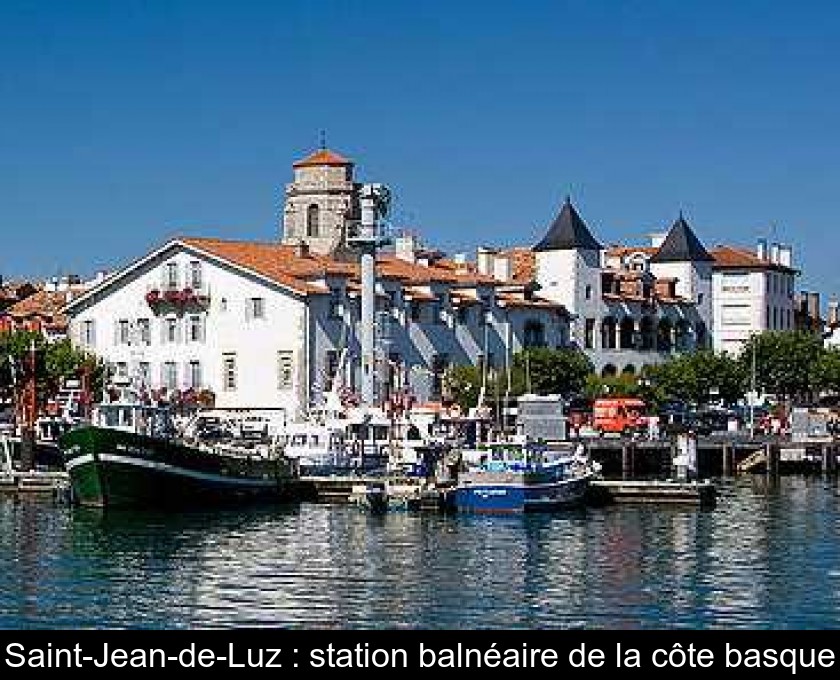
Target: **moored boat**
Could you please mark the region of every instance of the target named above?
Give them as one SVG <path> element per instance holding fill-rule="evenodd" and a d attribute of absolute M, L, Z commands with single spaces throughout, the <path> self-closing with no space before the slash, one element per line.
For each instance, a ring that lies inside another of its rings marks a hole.
<path fill-rule="evenodd" d="M 595 473 L 593 467 L 579 457 L 560 450 L 553 450 L 542 444 L 528 441 L 490 443 L 477 450 L 465 452 L 466 469 L 459 473 L 455 494 L 455 503 L 459 512 L 485 513 L 519 513 L 554 510 L 583 504 L 589 484 Z"/>
<path fill-rule="evenodd" d="M 230 504 L 260 500 L 275 501 L 295 500 L 299 490 L 296 465 L 276 450 L 213 446 L 185 442 L 178 438 L 168 408 L 123 401 L 99 405 L 91 423 L 78 426 L 63 435 L 59 441 L 75 500 L 79 505 L 105 507 L 151 507 Z"/>

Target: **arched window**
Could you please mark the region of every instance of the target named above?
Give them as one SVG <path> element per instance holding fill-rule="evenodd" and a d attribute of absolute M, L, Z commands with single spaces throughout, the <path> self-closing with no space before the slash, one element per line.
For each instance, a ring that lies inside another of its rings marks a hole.
<path fill-rule="evenodd" d="M 631 364 L 627 364 L 622 370 L 622 374 L 626 376 L 634 376 L 636 372 L 635 366 Z"/>
<path fill-rule="evenodd" d="M 523 344 L 526 349 L 529 348 L 546 347 L 545 328 L 543 323 L 537 320 L 529 320 L 524 324 Z"/>
<path fill-rule="evenodd" d="M 310 204 L 307 209 L 307 233 L 309 237 L 319 237 L 319 206 L 316 204 Z"/>
<path fill-rule="evenodd" d="M 611 377 L 615 377 L 618 371 L 616 366 L 612 364 L 608 364 L 603 367 L 602 372 L 602 377 L 606 378 Z"/>

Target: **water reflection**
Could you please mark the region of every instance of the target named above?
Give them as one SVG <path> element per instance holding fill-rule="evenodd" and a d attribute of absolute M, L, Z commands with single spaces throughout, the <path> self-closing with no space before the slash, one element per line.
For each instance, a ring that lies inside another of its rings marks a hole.
<path fill-rule="evenodd" d="M 0 627 L 223 627 L 227 626 L 489 628 L 834 627 L 840 620 L 837 482 L 833 480 L 784 478 L 776 484 L 758 477 L 725 484 L 718 508 L 609 507 L 542 516 L 500 518 L 401 514 L 373 517 L 350 507 L 317 505 L 204 513 L 106 513 L 65 508 L 33 499 L 0 498 Z"/>

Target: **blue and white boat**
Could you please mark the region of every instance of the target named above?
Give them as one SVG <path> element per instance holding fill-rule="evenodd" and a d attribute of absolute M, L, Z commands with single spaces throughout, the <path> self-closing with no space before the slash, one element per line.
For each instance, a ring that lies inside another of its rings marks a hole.
<path fill-rule="evenodd" d="M 478 513 L 521 513 L 539 511 L 550 511 L 583 504 L 589 485 L 597 469 L 585 459 L 570 452 L 550 448 L 542 443 L 528 441 L 485 443 L 480 448 L 463 452 L 464 470 L 459 473 L 455 496 L 456 506 L 459 512 Z"/>

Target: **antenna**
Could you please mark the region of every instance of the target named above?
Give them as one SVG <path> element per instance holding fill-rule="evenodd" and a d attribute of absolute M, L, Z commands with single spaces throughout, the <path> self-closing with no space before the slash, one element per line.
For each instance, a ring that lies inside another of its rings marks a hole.
<path fill-rule="evenodd" d="M 326 131 L 322 128 L 319 133 L 319 148 L 324 151 L 327 147 L 326 146 Z"/>

